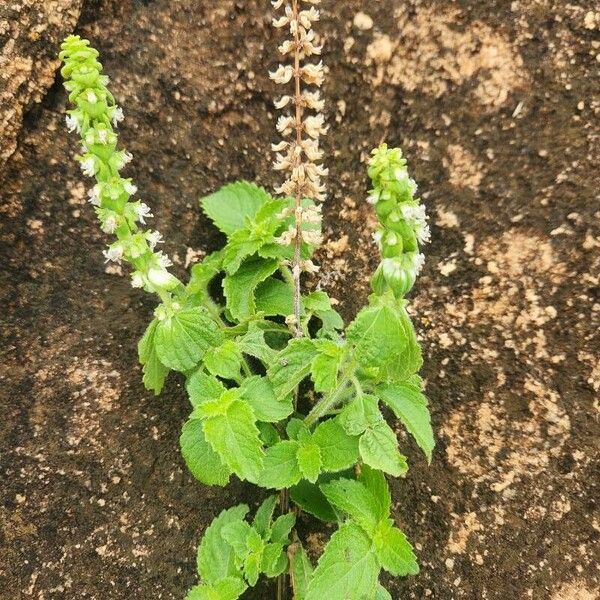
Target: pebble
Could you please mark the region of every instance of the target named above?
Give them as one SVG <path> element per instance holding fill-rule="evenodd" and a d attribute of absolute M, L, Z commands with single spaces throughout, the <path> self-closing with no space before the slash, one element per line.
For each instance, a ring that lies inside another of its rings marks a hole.
<path fill-rule="evenodd" d="M 367 14 L 363 12 L 359 12 L 355 15 L 353 23 L 356 28 L 362 31 L 366 31 L 372 29 L 373 25 L 373 21 L 371 17 Z"/>

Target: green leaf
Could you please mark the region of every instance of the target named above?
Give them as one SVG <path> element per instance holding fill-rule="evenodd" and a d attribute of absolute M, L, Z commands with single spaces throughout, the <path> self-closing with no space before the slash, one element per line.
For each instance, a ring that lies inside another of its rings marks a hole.
<path fill-rule="evenodd" d="M 233 318 L 238 321 L 243 321 L 249 318 L 256 313 L 256 306 L 254 294 L 257 286 L 276 271 L 279 263 L 275 260 L 266 260 L 258 258 L 254 258 L 249 260 L 242 264 L 235 274 L 226 276 L 223 281 L 223 288 L 227 303 L 227 307 Z"/>
<path fill-rule="evenodd" d="M 393 430 L 389 427 L 384 420 L 369 426 L 360 438 L 359 446 L 360 454 L 365 464 L 370 466 L 375 469 L 381 470 L 396 477 L 405 475 L 408 470 L 408 466 L 406 461 L 406 457 L 399 453 L 397 445 L 397 439 Z"/>
<path fill-rule="evenodd" d="M 204 365 L 209 371 L 213 375 L 221 377 L 225 379 L 237 380 L 239 378 L 242 361 L 242 355 L 236 344 L 233 340 L 227 340 L 216 348 L 212 348 L 207 351 L 204 358 Z"/>
<path fill-rule="evenodd" d="M 316 353 L 316 349 L 313 341 L 309 339 L 303 338 L 290 340 L 287 347 L 278 355 L 275 362 L 268 371 L 268 376 L 272 383 L 277 398 L 284 398 L 293 392 L 296 387 L 310 372 L 312 361 Z"/>
<path fill-rule="evenodd" d="M 322 461 L 320 448 L 314 441 L 310 440 L 303 440 L 300 444 L 297 455 L 298 463 L 300 470 L 305 478 L 311 482 L 315 483 L 321 471 Z"/>
<path fill-rule="evenodd" d="M 350 519 L 358 524 L 371 536 L 376 528 L 379 521 L 388 515 L 382 515 L 380 511 L 381 506 L 377 499 L 365 485 L 359 481 L 342 478 L 322 485 L 320 487 L 326 497 L 331 504 L 348 515 Z"/>
<path fill-rule="evenodd" d="M 266 316 L 287 316 L 294 313 L 294 308 L 293 289 L 289 284 L 281 280 L 270 277 L 256 288 L 255 299 L 256 297 L 256 308 L 258 312 L 262 313 Z"/>
<path fill-rule="evenodd" d="M 295 486 L 290 489 L 290 499 L 304 511 L 312 515 L 325 522 L 337 522 L 337 516 L 334 510 L 326 498 L 318 485 L 302 480 Z"/>
<path fill-rule="evenodd" d="M 219 345 L 222 341 L 222 334 L 218 326 L 208 315 L 205 310 L 199 307 L 182 309 L 163 320 L 158 322 L 155 333 L 155 349 L 160 360 L 165 366 L 178 371 L 188 371 L 194 368 L 201 360 L 208 349 Z"/>
<path fill-rule="evenodd" d="M 278 517 L 273 524 L 272 528 L 270 541 L 274 543 L 286 544 L 289 543 L 289 535 L 295 524 L 296 520 L 295 514 L 290 512 Z"/>
<path fill-rule="evenodd" d="M 332 308 L 331 305 L 331 301 L 326 292 L 322 291 L 314 291 L 302 298 L 302 302 L 306 311 L 313 312 L 326 311 Z"/>
<path fill-rule="evenodd" d="M 199 263 L 195 264 L 191 267 L 191 273 L 190 280 L 187 286 L 188 293 L 199 298 L 201 300 L 208 295 L 208 287 L 211 281 L 221 272 L 222 264 L 223 250 L 211 253 Z"/>
<path fill-rule="evenodd" d="M 348 434 L 353 435 L 359 435 L 363 433 L 369 425 L 384 420 L 378 406 L 378 400 L 375 396 L 367 395 L 363 395 L 357 397 L 344 407 L 337 419 Z"/>
<path fill-rule="evenodd" d="M 184 424 L 180 438 L 180 445 L 183 457 L 190 471 L 195 478 L 207 485 L 214 485 L 225 486 L 229 481 L 231 471 L 223 462 L 219 456 L 206 441 L 201 420 L 197 419 L 191 419 Z"/>
<path fill-rule="evenodd" d="M 435 445 L 427 399 L 418 387 L 409 384 L 399 383 L 379 386 L 376 391 L 383 402 L 387 404 L 401 421 L 423 451 L 430 463 Z"/>
<path fill-rule="evenodd" d="M 306 600 L 308 586 L 313 574 L 313 567 L 303 546 L 297 541 L 291 557 L 291 567 L 290 571 L 291 575 L 292 585 L 294 593 L 294 600 Z"/>
<path fill-rule="evenodd" d="M 396 381 L 405 379 L 417 372 L 423 364 L 419 345 L 411 322 L 404 308 L 396 306 L 378 305 L 367 307 L 360 311 L 355 320 L 349 327 L 347 331 L 348 340 L 354 343 L 356 351 L 355 357 L 365 369 L 377 368 L 382 378 Z"/>
<path fill-rule="evenodd" d="M 326 471 L 334 472 L 343 470 L 352 466 L 357 462 L 359 455 L 359 438 L 355 436 L 351 436 L 346 433 L 341 425 L 334 419 L 330 419 L 318 425 L 313 435 L 313 439 L 320 448 L 323 466 Z"/>
<path fill-rule="evenodd" d="M 267 448 L 263 464 L 264 466 L 258 482 L 261 487 L 279 489 L 290 487 L 298 483 L 302 476 L 299 467 L 297 459 L 298 442 L 286 440 L 278 443 L 273 446 Z"/>
<path fill-rule="evenodd" d="M 286 432 L 289 438 L 293 440 L 303 440 L 307 439 L 311 437 L 310 431 L 308 427 L 301 418 L 292 417 L 288 422 L 286 426 Z"/>
<path fill-rule="evenodd" d="M 246 583 L 237 577 L 227 577 L 212 585 L 202 584 L 191 589 L 186 597 L 186 600 L 237 600 L 244 593 L 247 588 Z"/>
<path fill-rule="evenodd" d="M 264 331 L 260 329 L 256 323 L 251 322 L 248 328 L 248 332 L 243 336 L 236 338 L 236 342 L 240 350 L 244 353 L 259 359 L 265 364 L 270 365 L 275 359 L 277 352 L 268 346 L 265 340 L 265 335 Z"/>
<path fill-rule="evenodd" d="M 262 442 L 263 440 L 264 445 L 269 447 L 274 445 L 280 441 L 280 436 L 277 430 L 271 423 L 267 423 L 258 421 L 257 426 L 259 429 Z"/>
<path fill-rule="evenodd" d="M 226 390 L 225 386 L 221 382 L 211 375 L 205 373 L 202 369 L 198 369 L 186 380 L 186 389 L 188 393 L 191 404 L 195 408 L 206 402 L 213 401 L 221 397 Z"/>
<path fill-rule="evenodd" d="M 224 414 L 216 414 L 204 420 L 203 427 L 206 439 L 228 467 L 242 479 L 246 479 L 252 482 L 257 482 L 263 463 L 263 451 L 255 416 L 250 406 L 242 400 L 233 400 L 226 409 Z"/>
<path fill-rule="evenodd" d="M 393 600 L 392 597 L 388 591 L 380 584 L 379 584 L 377 588 L 374 600 Z"/>
<path fill-rule="evenodd" d="M 245 379 L 240 387 L 242 398 L 246 400 L 252 407 L 257 419 L 264 422 L 269 422 L 276 423 L 288 417 L 293 411 L 293 405 L 291 397 L 280 400 L 276 398 L 271 382 L 266 377 L 262 377 L 257 375 Z"/>
<path fill-rule="evenodd" d="M 319 353 L 313 360 L 311 366 L 311 376 L 314 383 L 315 390 L 318 392 L 328 392 L 332 391 L 337 387 L 338 381 L 338 372 L 345 356 L 344 348 L 329 340 L 318 340 L 317 346 Z"/>
<path fill-rule="evenodd" d="M 378 558 L 382 567 L 394 576 L 401 576 L 416 575 L 420 572 L 416 557 L 411 546 L 403 532 L 394 526 L 390 520 L 381 523 L 374 538 Z"/>
<path fill-rule="evenodd" d="M 376 555 L 370 539 L 358 526 L 350 523 L 341 526 L 333 535 L 318 563 L 312 579 L 309 584 L 306 600 L 363 600 L 372 596 L 377 585 L 377 581 L 380 569 Z"/>
<path fill-rule="evenodd" d="M 139 360 L 143 367 L 143 382 L 146 389 L 153 391 L 157 395 L 161 393 L 169 369 L 160 362 L 155 346 L 155 334 L 159 321 L 155 318 L 150 324 L 138 344 L 138 350 Z"/>
<path fill-rule="evenodd" d="M 278 495 L 273 495 L 266 498 L 256 512 L 253 523 L 253 526 L 264 539 L 269 539 L 270 535 L 272 518 L 274 513 L 275 506 L 277 505 L 278 499 Z"/>
<path fill-rule="evenodd" d="M 284 550 L 282 544 L 276 543 L 270 543 L 265 545 L 262 555 L 260 570 L 268 576 L 266 577 L 276 577 L 285 571 L 288 563 L 287 559 L 287 555 Z"/>
<path fill-rule="evenodd" d="M 222 534 L 224 539 L 233 549 L 237 557 L 243 560 L 249 552 L 249 550 L 247 542 L 252 530 L 251 526 L 245 520 L 239 520 L 226 524 L 222 529 Z"/>
<path fill-rule="evenodd" d="M 198 550 L 198 572 L 204 581 L 211 583 L 215 583 L 224 578 L 238 574 L 235 564 L 233 549 L 224 539 L 222 533 L 223 528 L 230 523 L 242 521 L 248 512 L 248 505 L 239 505 L 223 511 L 213 521 L 204 534 Z"/>
<path fill-rule="evenodd" d="M 243 181 L 226 185 L 218 191 L 204 198 L 200 202 L 205 213 L 224 234 L 231 235 L 245 226 L 247 217 L 252 220 L 263 204 L 271 199 L 270 195 L 262 188 L 252 183 Z"/>
<path fill-rule="evenodd" d="M 325 335 L 333 334 L 336 330 L 340 330 L 344 328 L 344 321 L 338 312 L 334 308 L 329 310 L 316 312 L 315 314 L 322 322 L 322 327 L 318 334 Z"/>
<path fill-rule="evenodd" d="M 388 484 L 384 474 L 380 471 L 374 469 L 363 463 L 361 467 L 358 479 L 371 493 L 377 500 L 379 507 L 379 514 L 383 517 L 389 516 L 391 508 L 391 496 Z"/>
<path fill-rule="evenodd" d="M 223 267 L 228 275 L 234 275 L 240 267 L 243 261 L 247 258 L 255 254 L 261 247 L 264 243 L 264 239 L 256 235 L 245 229 L 234 232 L 223 251 Z"/>

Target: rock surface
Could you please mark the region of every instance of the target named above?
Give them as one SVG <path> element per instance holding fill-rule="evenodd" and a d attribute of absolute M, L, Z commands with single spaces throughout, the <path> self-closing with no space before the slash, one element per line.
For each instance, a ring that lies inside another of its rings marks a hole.
<path fill-rule="evenodd" d="M 397 426 L 412 467 L 407 479 L 393 482 L 395 516 L 417 548 L 423 570 L 418 577 L 390 582 L 393 598 L 453 600 L 591 600 L 599 597 L 599 439 L 600 211 L 598 202 L 600 17 L 593 2 L 564 3 L 560 0 L 474 2 L 325 0 L 321 27 L 326 43 L 330 186 L 320 284 L 337 300 L 349 320 L 368 296 L 368 277 L 378 258 L 370 239 L 374 222 L 365 194 L 364 163 L 370 149 L 384 139 L 404 149 L 432 218 L 433 242 L 410 306 L 427 355 L 424 371 L 439 443 L 430 468 Z M 0 267 L 0 599 L 181 599 L 194 580 L 194 550 L 201 533 L 220 510 L 241 500 L 255 506 L 262 498 L 252 487 L 237 483 L 223 492 L 193 482 L 178 452 L 178 433 L 188 411 L 180 380 L 173 376 L 160 399 L 143 391 L 135 349 L 154 304 L 102 261 L 104 238 L 86 201 L 86 185 L 73 159 L 78 146 L 62 127 L 66 96 L 54 82 L 58 39 L 75 28 L 100 50 L 115 93 L 126 114 L 121 141 L 136 157 L 128 170 L 153 212 L 183 278 L 186 256 L 215 249 L 220 239 L 197 208 L 197 198 L 226 182 L 243 177 L 273 188 L 269 143 L 275 139 L 272 100 L 276 92 L 265 72 L 277 63 L 276 37 L 263 0 L 92 0 L 81 3 L 11 0 L 0 7 L 1 72 Z M 317 552 L 329 532 L 319 530 L 308 539 Z M 248 598 L 273 598 L 273 590 L 260 586 Z"/>

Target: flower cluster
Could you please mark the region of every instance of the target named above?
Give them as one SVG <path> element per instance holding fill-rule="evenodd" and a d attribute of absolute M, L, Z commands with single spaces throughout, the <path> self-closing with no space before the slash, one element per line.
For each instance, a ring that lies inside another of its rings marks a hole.
<path fill-rule="evenodd" d="M 301 0 L 275 0 L 272 4 L 276 10 L 284 8 L 284 15 L 273 18 L 273 25 L 278 28 L 289 28 L 291 38 L 280 45 L 279 50 L 284 57 L 289 57 L 294 64 L 280 65 L 274 72 L 270 72 L 271 79 L 280 84 L 294 83 L 293 95 L 285 95 L 275 102 L 276 109 L 289 109 L 289 114 L 282 115 L 277 122 L 277 129 L 285 139 L 272 147 L 276 155 L 274 169 L 288 173 L 284 182 L 275 192 L 296 198 L 295 225 L 279 239 L 280 243 L 286 246 L 295 241 L 298 245 L 303 241 L 312 244 L 318 241 L 313 232 L 302 230 L 302 222 L 313 223 L 320 221 L 320 206 L 302 207 L 302 198 L 308 198 L 320 201 L 325 200 L 325 187 L 320 179 L 329 173 L 320 163 L 324 153 L 319 146 L 319 136 L 328 132 L 323 114 L 324 103 L 319 92 L 303 89 L 303 85 L 320 87 L 324 79 L 323 63 L 305 63 L 306 58 L 320 55 L 323 47 L 318 44 L 312 25 L 319 20 L 319 12 L 315 7 L 321 0 L 302 0 L 307 7 L 303 7 Z M 308 110 L 317 114 L 307 114 Z"/>
<path fill-rule="evenodd" d="M 123 119 L 123 112 L 107 88 L 108 77 L 101 74 L 102 66 L 97 60 L 98 52 L 78 36 L 70 36 L 63 42 L 60 58 L 64 63 L 61 73 L 65 80 L 65 87 L 69 93 L 69 101 L 76 107 L 69 111 L 66 120 L 69 131 L 80 133 L 83 153 L 78 157 L 83 174 L 95 178 L 96 183 L 89 193 L 89 201 L 94 207 L 103 231 L 116 236 L 117 240 L 104 251 L 105 260 L 120 263 L 123 259 L 133 265 L 132 286 L 160 294 L 164 300 L 173 289 L 180 285 L 180 281 L 166 270 L 172 264 L 167 256 L 155 248 L 163 241 L 159 232 L 141 228 L 152 215 L 149 207 L 143 202 L 130 200 L 138 190 L 130 179 L 122 178 L 119 172 L 133 159 L 130 153 L 117 149 L 118 137 L 113 128 Z"/>
<path fill-rule="evenodd" d="M 425 207 L 414 198 L 417 188 L 415 181 L 409 177 L 405 161 L 399 148 L 388 149 L 387 144 L 383 144 L 373 152 L 369 164 L 368 174 L 374 184 L 367 201 L 374 205 L 381 226 L 374 235 L 382 255 L 382 261 L 372 279 L 372 287 L 377 294 L 382 294 L 390 288 L 398 299 L 407 294 L 413 286 L 424 263 L 424 256 L 419 250 L 419 246 L 430 241 L 430 232 Z"/>

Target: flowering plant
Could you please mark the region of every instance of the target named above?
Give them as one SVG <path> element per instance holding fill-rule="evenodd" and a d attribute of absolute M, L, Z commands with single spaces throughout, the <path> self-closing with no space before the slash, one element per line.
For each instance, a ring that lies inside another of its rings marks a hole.
<path fill-rule="evenodd" d="M 104 253 L 107 261 L 128 262 L 133 268 L 132 285 L 158 295 L 160 302 L 138 348 L 145 387 L 159 394 L 171 370 L 183 375 L 192 410 L 180 437 L 182 455 L 194 477 L 206 485 L 225 486 L 233 475 L 271 491 L 249 520 L 249 506 L 240 505 L 222 512 L 206 530 L 198 551 L 199 584 L 189 591 L 188 600 L 236 600 L 262 576 L 278 578 L 277 598 L 288 596 L 288 574 L 296 600 L 386 599 L 391 597 L 378 581 L 381 569 L 399 577 L 419 572 L 412 547 L 391 517 L 391 497 L 385 475 L 403 477 L 408 469 L 406 457 L 399 451 L 396 435 L 382 415 L 381 406 L 387 406 L 402 422 L 430 461 L 434 443 L 428 409 L 418 372 L 422 364 L 421 351 L 403 298 L 413 285 L 424 260 L 418 246 L 429 238 L 424 209 L 414 198 L 416 188 L 399 149 L 377 148 L 368 164 L 373 186 L 369 198 L 382 224 L 376 235 L 383 259 L 373 278 L 369 303 L 346 328 L 325 291 L 302 291 L 301 274 L 318 270 L 311 258 L 321 239 L 320 201 L 325 200 L 319 136 L 326 132 L 321 95 L 302 87 L 323 83 L 323 64 L 302 64 L 306 58 L 321 53 L 312 25 L 319 17 L 315 0 L 308 0 L 309 8 L 278 0 L 273 5 L 286 10 L 273 24 L 289 28 L 291 39 L 280 46 L 281 53 L 292 58 L 293 65 L 282 65 L 270 76 L 280 84 L 294 83 L 293 95 L 284 95 L 275 105 L 292 113 L 280 117 L 277 127 L 285 140 L 275 145 L 275 168 L 288 173 L 275 197 L 251 182 L 232 183 L 200 201 L 203 210 L 227 239 L 225 246 L 191 267 L 190 280 L 185 284 L 169 272 L 170 260 L 157 248 L 162 238 L 156 230 L 144 228 L 151 209 L 135 197 L 138 189 L 120 173 L 132 156 L 117 147 L 116 125 L 124 116 L 110 92 L 96 50 L 77 36 L 69 36 L 62 45 L 63 75 L 73 108 L 68 112 L 67 126 L 81 136 L 82 154 L 78 157 L 83 173 L 97 180 L 89 195 L 103 231 L 116 237 Z M 315 567 L 294 530 L 297 515 L 302 512 L 338 526 Z"/>

